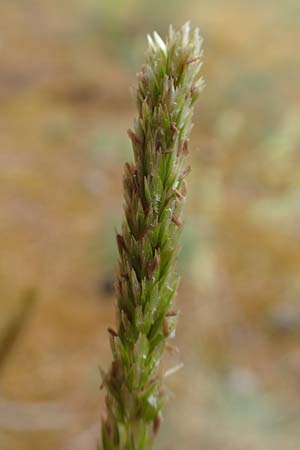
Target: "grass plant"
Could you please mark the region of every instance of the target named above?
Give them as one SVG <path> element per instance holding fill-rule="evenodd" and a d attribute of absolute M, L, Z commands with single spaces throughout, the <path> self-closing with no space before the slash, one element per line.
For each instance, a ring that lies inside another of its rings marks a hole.
<path fill-rule="evenodd" d="M 138 115 L 132 130 L 128 131 L 134 154 L 134 163 L 125 163 L 124 178 L 124 209 L 125 217 L 121 232 L 116 235 L 119 254 L 117 274 L 117 329 L 108 328 L 110 338 L 113 360 L 110 370 L 103 374 L 103 386 L 106 390 L 106 415 L 102 423 L 102 449 L 107 450 L 146 450 L 152 448 L 154 438 L 160 427 L 164 396 L 162 390 L 162 375 L 160 369 L 160 361 L 168 339 L 174 335 L 178 313 L 174 301 L 179 279 L 175 266 L 182 220 L 182 208 L 186 195 L 185 179 L 190 171 L 190 166 L 186 166 L 185 161 L 188 151 L 194 105 L 203 86 L 200 70 L 202 56 L 201 45 L 202 41 L 198 29 L 192 30 L 187 22 L 178 32 L 170 28 L 165 42 L 155 31 L 153 37 L 149 36 L 145 63 L 138 75 L 138 84 L 136 92 Z"/>

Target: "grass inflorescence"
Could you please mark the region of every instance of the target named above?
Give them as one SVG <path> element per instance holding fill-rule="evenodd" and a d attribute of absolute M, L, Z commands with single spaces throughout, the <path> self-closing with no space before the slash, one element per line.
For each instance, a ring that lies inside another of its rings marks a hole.
<path fill-rule="evenodd" d="M 167 339 L 174 334 L 177 315 L 174 299 L 179 280 L 175 267 L 179 236 L 182 223 L 182 208 L 186 194 L 185 178 L 191 169 L 185 163 L 189 145 L 188 141 L 192 123 L 193 106 L 202 88 L 203 82 L 199 74 L 201 65 L 201 40 L 198 28 L 191 30 L 188 22 L 177 32 L 170 26 L 165 43 L 155 31 L 152 37 L 148 35 L 148 47 L 146 61 L 138 75 L 138 84 L 136 94 L 138 113 L 133 129 L 128 131 L 134 154 L 134 163 L 126 163 L 124 173 L 124 207 L 125 217 L 121 232 L 117 234 L 119 261 L 117 272 L 117 329 L 108 328 L 113 356 L 113 360 L 109 373 L 103 373 L 103 385 L 106 389 L 106 415 L 102 424 L 102 444 L 104 450 L 146 450 L 152 447 L 153 439 L 159 430 L 164 400 L 159 365 Z"/>

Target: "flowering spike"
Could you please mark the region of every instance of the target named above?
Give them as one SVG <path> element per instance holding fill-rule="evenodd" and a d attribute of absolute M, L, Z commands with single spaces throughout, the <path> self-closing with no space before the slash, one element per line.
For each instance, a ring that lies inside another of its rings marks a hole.
<path fill-rule="evenodd" d="M 181 214 L 186 192 L 185 176 L 190 172 L 190 166 L 184 167 L 184 161 L 188 153 L 188 139 L 192 124 L 193 105 L 198 96 L 203 82 L 199 75 L 201 64 L 201 38 L 197 28 L 191 32 L 189 21 L 177 33 L 171 25 L 165 42 L 155 31 L 152 37 L 148 34 L 148 47 L 145 64 L 138 75 L 137 99 L 138 117 L 134 122 L 133 129 L 128 131 L 134 154 L 134 163 L 126 163 L 124 170 L 124 207 L 125 217 L 121 232 L 116 235 L 119 253 L 119 261 L 117 273 L 117 329 L 108 328 L 113 356 L 111 368 L 103 377 L 103 384 L 106 390 L 106 416 L 102 421 L 102 450 L 150 450 L 155 436 L 159 431 L 164 400 L 161 387 L 162 381 L 158 368 L 163 351 L 169 338 L 174 337 L 177 314 L 174 301 L 179 279 L 174 266 L 176 260 L 178 239 L 182 223 Z M 180 368 L 181 364 L 165 372 L 164 377 L 169 376 Z"/>

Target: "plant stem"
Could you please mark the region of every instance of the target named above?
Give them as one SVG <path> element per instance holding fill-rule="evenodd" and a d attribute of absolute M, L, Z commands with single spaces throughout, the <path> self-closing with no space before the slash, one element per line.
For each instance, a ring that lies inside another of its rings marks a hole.
<path fill-rule="evenodd" d="M 104 450 L 146 450 L 152 447 L 153 439 L 159 430 L 164 399 L 159 364 L 167 339 L 174 335 L 177 312 L 174 306 L 174 298 L 179 280 L 175 269 L 178 241 L 182 221 L 181 212 L 186 193 L 185 177 L 190 171 L 190 167 L 184 167 L 184 161 L 188 151 L 188 138 L 192 123 L 193 106 L 203 85 L 199 73 L 201 65 L 201 39 L 197 28 L 191 31 L 188 22 L 176 33 L 171 26 L 165 43 L 155 31 L 152 37 L 148 36 L 148 47 L 145 64 L 138 75 L 138 85 L 136 94 L 138 113 L 133 130 L 128 131 L 134 154 L 134 163 L 126 163 L 124 173 L 124 207 L 125 217 L 121 233 L 117 235 L 119 262 L 117 273 L 117 330 L 109 329 L 113 360 L 109 373 L 103 373 L 103 384 L 106 389 L 106 416 L 102 422 L 102 445 Z"/>

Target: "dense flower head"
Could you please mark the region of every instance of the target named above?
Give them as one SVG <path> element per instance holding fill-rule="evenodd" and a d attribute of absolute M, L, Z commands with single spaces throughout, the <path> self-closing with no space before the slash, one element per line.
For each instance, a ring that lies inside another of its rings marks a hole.
<path fill-rule="evenodd" d="M 199 75 L 201 64 L 201 39 L 197 28 L 192 31 L 188 22 L 176 33 L 171 26 L 165 43 L 155 31 L 152 37 L 148 35 L 148 49 L 146 55 L 146 62 L 138 75 L 138 84 L 136 94 L 138 113 L 133 130 L 128 131 L 134 154 L 134 163 L 125 163 L 124 176 L 124 207 L 125 217 L 121 232 L 117 236 L 119 259 L 117 274 L 117 330 L 109 329 L 113 358 L 113 362 L 110 371 L 102 376 L 107 392 L 106 398 L 107 416 L 103 421 L 102 438 L 104 450 L 143 450 L 151 448 L 153 439 L 159 428 L 163 398 L 158 367 L 167 339 L 174 335 L 177 315 L 174 300 L 179 278 L 174 267 L 182 221 L 181 212 L 186 193 L 185 177 L 191 169 L 184 164 L 188 149 L 188 138 L 192 124 L 193 106 L 202 88 L 203 82 Z"/>

